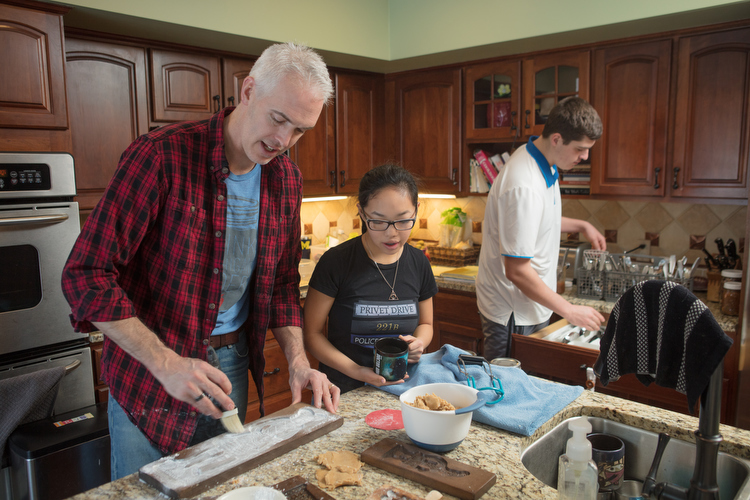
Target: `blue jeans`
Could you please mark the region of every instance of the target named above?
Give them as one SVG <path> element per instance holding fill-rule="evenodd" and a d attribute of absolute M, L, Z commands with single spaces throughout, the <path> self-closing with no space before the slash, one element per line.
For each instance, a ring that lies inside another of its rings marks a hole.
<path fill-rule="evenodd" d="M 110 394 L 108 405 L 108 419 L 111 447 L 111 480 L 113 481 L 136 472 L 143 466 L 164 456 L 129 419 L 125 412 Z M 232 390 L 229 395 L 237 407 L 240 421 L 244 422 L 247 407 L 249 351 L 245 334 L 240 334 L 240 342 L 216 350 L 222 371 L 226 374 L 232 385 Z M 194 445 L 225 432 L 220 420 L 214 420 L 211 416 L 201 415 L 195 432 L 190 442 L 190 446 Z"/>
<path fill-rule="evenodd" d="M 480 313 L 481 324 L 485 339 L 484 340 L 483 353 L 485 358 L 489 361 L 496 358 L 507 357 L 511 357 L 512 336 L 510 332 L 523 335 L 529 335 L 545 327 L 549 324 L 549 320 L 537 325 L 521 326 L 516 325 L 513 313 L 509 319 L 507 325 L 501 325 L 490 320 Z"/>

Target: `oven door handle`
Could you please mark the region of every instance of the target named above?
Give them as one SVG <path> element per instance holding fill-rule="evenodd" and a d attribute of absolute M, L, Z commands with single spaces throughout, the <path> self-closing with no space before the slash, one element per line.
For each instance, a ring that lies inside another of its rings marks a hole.
<path fill-rule="evenodd" d="M 66 214 L 52 214 L 50 215 L 39 215 L 19 217 L 0 218 L 0 227 L 4 226 L 19 225 L 44 224 L 51 223 L 56 223 L 66 221 L 70 217 Z"/>

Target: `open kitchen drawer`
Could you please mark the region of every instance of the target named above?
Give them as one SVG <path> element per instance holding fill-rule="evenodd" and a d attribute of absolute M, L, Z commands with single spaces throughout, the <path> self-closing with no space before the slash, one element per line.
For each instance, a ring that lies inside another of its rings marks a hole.
<path fill-rule="evenodd" d="M 585 386 L 587 367 L 593 367 L 598 357 L 598 349 L 573 345 L 549 340 L 557 332 L 568 324 L 567 320 L 562 319 L 529 336 L 513 334 L 512 357 L 519 360 L 522 368 L 526 373 L 567 384 Z M 610 382 L 605 388 L 597 378 L 595 391 L 678 412 L 688 414 L 687 397 L 675 391 L 652 384 L 648 386 L 643 385 L 634 374 L 623 375 L 617 382 Z M 731 423 L 727 418 L 728 405 L 733 408 L 732 394 L 733 380 L 725 361 L 725 376 L 722 388 L 722 402 L 721 423 Z"/>

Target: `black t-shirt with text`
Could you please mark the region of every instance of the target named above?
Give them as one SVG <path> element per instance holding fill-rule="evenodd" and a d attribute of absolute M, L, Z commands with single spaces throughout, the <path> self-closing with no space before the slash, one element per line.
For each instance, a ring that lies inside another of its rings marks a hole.
<path fill-rule="evenodd" d="M 373 345 L 380 338 L 412 334 L 419 324 L 418 303 L 433 297 L 437 292 L 437 287 L 429 262 L 422 252 L 406 244 L 398 263 L 398 272 L 394 289 L 399 300 L 388 300 L 391 290 L 366 252 L 360 237 L 347 241 L 327 251 L 318 262 L 310 281 L 310 287 L 335 299 L 328 317 L 328 339 L 338 349 L 359 365 L 373 367 Z M 360 387 L 364 383 L 352 379 L 321 363 L 320 370 L 344 392 Z M 389 284 L 393 284 L 397 263 L 378 265 Z"/>

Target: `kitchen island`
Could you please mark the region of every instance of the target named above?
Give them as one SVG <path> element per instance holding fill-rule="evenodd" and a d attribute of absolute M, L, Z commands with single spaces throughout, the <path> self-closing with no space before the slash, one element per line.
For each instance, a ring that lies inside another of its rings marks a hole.
<path fill-rule="evenodd" d="M 656 432 L 669 432 L 673 438 L 694 441 L 692 432 L 699 426 L 696 418 L 597 393 L 585 392 L 568 405 L 529 437 L 523 436 L 474 422 L 467 437 L 459 447 L 445 455 L 471 466 L 482 468 L 497 475 L 497 483 L 481 498 L 490 499 L 523 498 L 534 499 L 557 498 L 557 491 L 533 477 L 521 463 L 520 456 L 523 449 L 563 420 L 574 416 L 585 415 L 605 418 Z M 313 457 L 328 451 L 349 450 L 358 454 L 386 437 L 408 441 L 404 430 L 383 431 L 369 427 L 364 420 L 366 415 L 372 411 L 385 408 L 399 409 L 399 401 L 397 397 L 374 388 L 367 387 L 343 394 L 338 413 L 345 418 L 344 425 L 332 432 L 207 491 L 196 498 L 207 500 L 242 486 L 272 485 L 298 475 L 315 484 L 315 471 L 321 468 Z M 363 500 L 382 485 L 389 484 L 421 496 L 427 495 L 429 488 L 366 464 L 363 469 L 363 486 L 341 486 L 330 493 L 338 500 Z M 73 497 L 77 500 L 159 499 L 164 497 L 154 489 L 138 480 L 137 473 Z M 721 430 L 724 439 L 720 450 L 745 459 L 750 459 L 750 432 L 722 425 Z"/>

